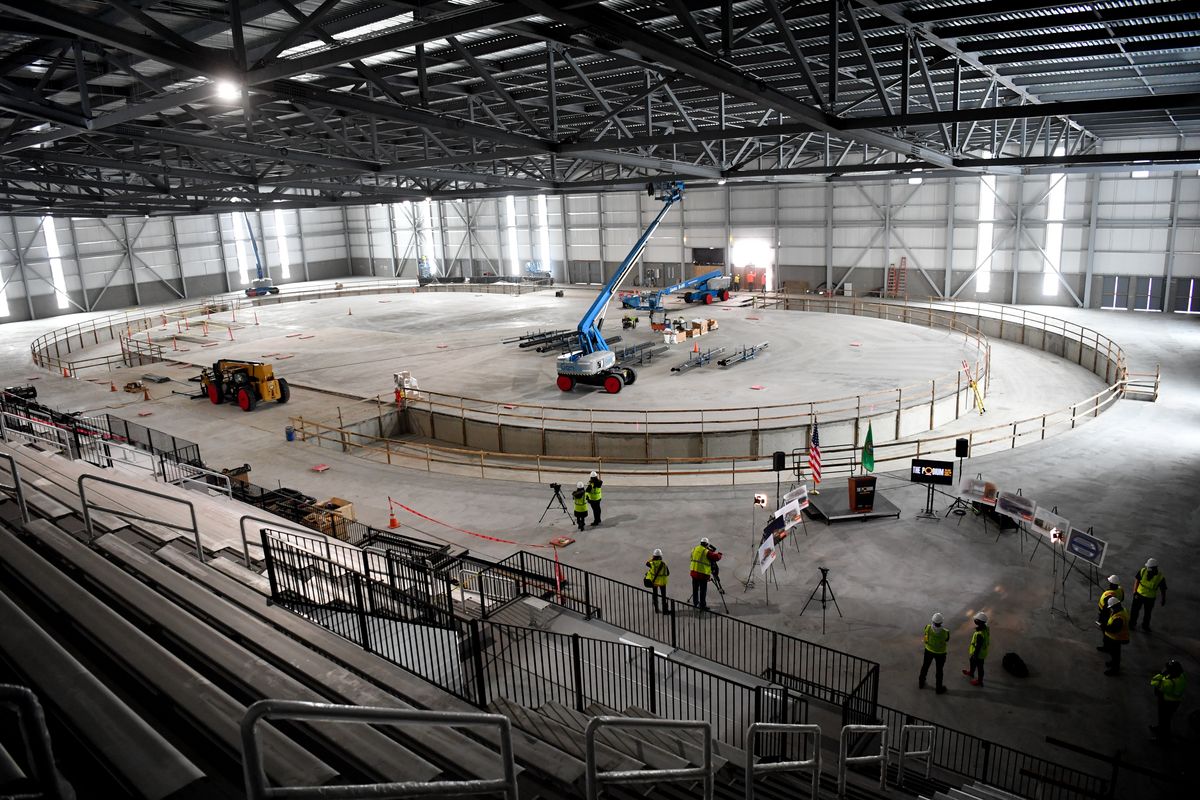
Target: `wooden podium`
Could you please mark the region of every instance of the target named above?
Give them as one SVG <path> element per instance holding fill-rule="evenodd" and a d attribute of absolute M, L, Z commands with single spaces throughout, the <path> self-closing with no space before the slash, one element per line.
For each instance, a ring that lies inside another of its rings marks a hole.
<path fill-rule="evenodd" d="M 861 476 L 851 476 L 848 480 L 848 500 L 850 510 L 855 513 L 868 513 L 873 510 L 876 490 L 876 477 L 872 475 L 863 475 Z"/>

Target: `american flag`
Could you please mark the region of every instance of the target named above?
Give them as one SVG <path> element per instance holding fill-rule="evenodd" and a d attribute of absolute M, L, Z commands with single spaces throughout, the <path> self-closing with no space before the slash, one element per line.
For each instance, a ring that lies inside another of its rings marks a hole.
<path fill-rule="evenodd" d="M 821 482 L 821 458 L 818 425 L 815 419 L 812 425 L 811 436 L 808 460 L 810 470 L 812 474 L 815 486 Z"/>

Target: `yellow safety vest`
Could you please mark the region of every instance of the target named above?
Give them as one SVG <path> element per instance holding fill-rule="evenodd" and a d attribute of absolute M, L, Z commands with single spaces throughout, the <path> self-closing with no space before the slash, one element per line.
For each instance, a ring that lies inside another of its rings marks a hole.
<path fill-rule="evenodd" d="M 574 511 L 577 513 L 586 513 L 588 510 L 587 499 L 584 491 L 577 490 L 572 494 L 574 506 Z"/>
<path fill-rule="evenodd" d="M 1115 596 L 1119 600 L 1123 602 L 1125 595 L 1122 587 L 1118 587 L 1115 589 L 1105 590 L 1101 595 L 1099 599 L 1099 610 L 1104 611 L 1106 608 L 1106 602 L 1109 597 Z"/>
<path fill-rule="evenodd" d="M 1147 598 L 1154 598 L 1160 585 L 1164 579 L 1164 575 L 1161 570 L 1157 571 L 1154 576 L 1148 577 L 1148 568 L 1143 567 L 1137 574 L 1138 583 L 1137 588 L 1137 594 Z"/>
<path fill-rule="evenodd" d="M 711 574 L 711 564 L 708 557 L 708 548 L 701 544 L 696 546 L 691 552 L 690 567 L 691 571 L 707 575 Z"/>
<path fill-rule="evenodd" d="M 1119 632 L 1115 633 L 1111 633 L 1106 625 L 1104 631 L 1104 636 L 1109 639 L 1120 642 L 1127 642 L 1130 640 L 1129 621 L 1129 612 L 1123 609 L 1110 613 L 1109 622 L 1117 618 L 1121 619 L 1123 623 Z"/>
<path fill-rule="evenodd" d="M 1182 674 L 1176 678 L 1172 678 L 1164 674 L 1160 673 L 1155 675 L 1151 680 L 1151 685 L 1160 691 L 1164 700 L 1170 702 L 1181 702 L 1186 684 L 1186 676 Z"/>
<path fill-rule="evenodd" d="M 925 649 L 934 654 L 946 654 L 948 647 L 948 642 L 950 635 L 949 631 L 943 627 L 941 628 L 936 628 L 931 624 L 926 624 L 924 631 L 924 637 Z"/>
<path fill-rule="evenodd" d="M 587 484 L 586 495 L 587 499 L 593 501 L 600 501 L 602 498 L 602 482 L 597 479 L 593 479 Z"/>
<path fill-rule="evenodd" d="M 670 571 L 665 562 L 660 558 L 647 561 L 648 568 L 645 575 L 645 579 L 652 581 L 654 585 L 664 587 L 668 585 Z"/>
<path fill-rule="evenodd" d="M 990 643 L 990 629 L 986 628 L 982 628 L 975 631 L 972 635 L 969 647 L 969 655 L 974 657 L 982 661 L 986 659 Z"/>

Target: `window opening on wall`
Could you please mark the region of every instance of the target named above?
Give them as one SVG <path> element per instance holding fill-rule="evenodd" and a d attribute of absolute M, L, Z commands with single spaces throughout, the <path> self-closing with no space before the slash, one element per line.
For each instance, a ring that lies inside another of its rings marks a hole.
<path fill-rule="evenodd" d="M 420 254 L 418 260 L 424 259 L 432 275 L 440 274 L 438 263 L 434 255 L 435 249 L 434 209 L 432 198 L 425 198 L 423 202 L 419 204 L 420 246 Z"/>
<path fill-rule="evenodd" d="M 235 246 L 239 272 L 240 284 L 244 286 L 249 283 L 249 274 L 251 267 L 246 245 L 250 235 L 249 224 L 245 214 L 240 212 L 238 213 L 230 214 L 234 230 Z"/>
<path fill-rule="evenodd" d="M 1165 283 L 1162 278 L 1146 277 L 1136 278 L 1135 302 L 1132 310 L 1158 312 L 1163 309 L 1162 294 Z"/>
<path fill-rule="evenodd" d="M 1178 313 L 1195 314 L 1200 313 L 1200 281 L 1195 278 L 1177 278 L 1174 299 L 1174 311 Z"/>
<path fill-rule="evenodd" d="M 539 224 L 539 249 L 541 265 L 541 270 L 549 271 L 551 260 L 549 238 L 549 224 L 547 206 L 547 200 L 545 195 L 537 195 L 537 209 Z"/>
<path fill-rule="evenodd" d="M 50 266 L 52 284 L 55 291 L 57 306 L 58 310 L 66 310 L 69 306 L 65 277 L 61 260 L 61 255 L 54 218 L 48 216 L 43 218 L 43 232 L 45 237 Z"/>
<path fill-rule="evenodd" d="M 1044 296 L 1057 296 L 1060 284 L 1059 274 L 1061 269 L 1063 229 L 1065 217 L 1066 185 L 1066 173 L 1055 173 L 1050 176 L 1050 188 L 1047 197 L 1047 216 L 1042 291 Z M 1061 156 L 1066 153 L 1062 147 L 1055 149 L 1055 156 Z"/>
<path fill-rule="evenodd" d="M 6 286 L 7 282 L 4 278 L 2 269 L 0 271 L 0 318 L 8 317 L 11 313 L 8 304 L 6 290 Z"/>
<path fill-rule="evenodd" d="M 290 279 L 290 257 L 287 237 L 285 212 L 281 209 L 274 209 L 274 216 L 277 248 L 279 255 L 282 279 Z"/>
<path fill-rule="evenodd" d="M 510 275 L 520 275 L 516 227 L 516 218 L 515 197 L 511 195 L 506 195 L 506 240 L 509 253 Z"/>
<path fill-rule="evenodd" d="M 976 292 L 982 294 L 990 292 L 991 271 L 996 193 L 996 178 L 992 175 L 984 175 L 980 177 L 977 222 L 976 272 Z M 991 153 L 985 150 L 983 154 L 983 158 L 991 158 Z"/>

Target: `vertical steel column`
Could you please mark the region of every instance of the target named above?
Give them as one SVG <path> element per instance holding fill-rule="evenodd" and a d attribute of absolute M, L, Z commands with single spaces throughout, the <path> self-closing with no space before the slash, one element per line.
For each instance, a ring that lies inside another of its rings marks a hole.
<path fill-rule="evenodd" d="M 505 234 L 504 227 L 501 223 L 502 207 L 506 225 L 507 219 L 507 214 L 506 199 L 499 197 L 494 198 L 495 208 L 495 221 L 497 237 L 498 254 L 497 273 L 497 277 L 502 277 L 507 273 L 504 266 Z M 420 251 L 420 243 L 418 245 L 418 254 Z M 420 237 L 418 234 L 418 243 L 420 242 Z"/>
<path fill-rule="evenodd" d="M 348 216 L 346 207 L 342 205 L 341 212 L 344 241 L 346 249 L 346 272 L 347 276 L 353 276 L 352 248 L 348 223 Z"/>
<path fill-rule="evenodd" d="M 639 254 L 637 259 L 638 271 L 638 286 L 645 286 L 644 277 L 645 272 L 644 267 L 645 262 L 644 255 L 644 248 Z M 635 226 L 641 226 L 643 213 L 642 192 L 635 192 L 637 221 Z M 668 285 L 671 283 L 664 277 L 663 285 Z"/>
<path fill-rule="evenodd" d="M 1088 239 L 1084 264 L 1085 270 L 1083 308 L 1091 308 L 1091 302 L 1092 286 L 1094 278 L 1094 259 L 1097 229 L 1098 211 L 1098 199 L 1100 184 L 1100 175 L 1093 173 L 1088 176 L 1088 190 L 1090 194 L 1090 201 Z"/>
<path fill-rule="evenodd" d="M 892 193 L 891 191 L 892 183 L 889 181 L 884 183 L 884 189 L 883 208 L 884 216 L 883 269 L 885 277 L 885 283 L 888 268 L 890 264 L 892 244 Z"/>
<path fill-rule="evenodd" d="M 954 250 L 955 220 L 956 205 L 955 201 L 957 182 L 957 178 L 949 178 L 947 187 L 946 224 L 944 260 L 943 297 L 949 297 L 952 290 L 952 274 Z"/>
<path fill-rule="evenodd" d="M 560 230 L 562 235 L 563 249 L 563 265 L 561 283 L 570 283 L 570 256 L 569 243 L 570 239 L 567 224 L 568 220 L 567 199 L 566 195 L 559 195 L 560 208 L 561 212 L 560 217 Z"/>
<path fill-rule="evenodd" d="M 370 272 L 372 279 L 376 276 L 374 251 L 373 238 L 371 224 L 371 209 L 375 206 L 367 205 L 362 207 L 364 216 Z"/>
<path fill-rule="evenodd" d="M 229 275 L 229 269 L 228 260 L 225 249 L 225 242 L 223 234 L 222 220 L 220 214 L 214 214 L 213 216 L 216 224 L 218 237 L 219 249 L 223 271 L 225 288 L 226 293 L 231 291 L 231 283 Z"/>
<path fill-rule="evenodd" d="M 302 270 L 305 282 L 310 281 L 309 272 L 309 267 L 305 244 L 305 237 L 302 225 L 303 213 L 303 209 L 295 209 L 297 236 L 302 263 Z"/>
<path fill-rule="evenodd" d="M 18 228 L 15 221 L 15 217 L 9 216 L 10 227 L 13 235 L 13 252 L 16 257 L 18 271 L 27 305 L 30 321 L 36 319 L 28 282 L 26 277 L 24 253 L 21 247 Z"/>
<path fill-rule="evenodd" d="M 604 205 L 603 201 L 604 193 L 600 191 L 597 195 L 598 213 L 598 230 L 599 252 L 600 278 L 600 283 L 604 282 L 605 247 L 604 224 Z"/>
<path fill-rule="evenodd" d="M 398 277 L 401 269 L 398 249 L 396 241 L 396 224 L 394 203 L 387 203 L 388 225 L 388 233 L 392 258 L 392 277 Z"/>
<path fill-rule="evenodd" d="M 134 267 L 132 251 L 129 242 L 129 235 L 127 223 L 127 218 L 121 217 L 121 225 L 123 237 L 121 244 L 125 252 L 125 257 L 128 264 L 131 275 L 133 291 L 136 305 L 141 306 L 141 301 L 136 272 Z M 51 218 L 50 222 L 53 223 Z"/>
<path fill-rule="evenodd" d="M 450 266 L 448 262 L 448 256 L 446 230 L 445 219 L 446 221 L 444 202 L 443 200 L 437 200 L 436 204 L 438 212 L 438 228 L 441 234 L 442 266 L 445 275 L 449 276 L 450 270 Z M 431 233 L 433 229 L 432 218 L 433 203 L 430 207 L 431 225 Z M 462 276 L 461 267 L 460 269 L 460 277 Z"/>
<path fill-rule="evenodd" d="M 475 251 L 474 246 L 475 238 L 471 229 L 473 217 L 470 199 L 464 199 L 465 214 L 464 221 L 464 226 L 467 243 L 470 276 L 465 269 L 462 273 L 465 278 L 475 276 Z"/>
<path fill-rule="evenodd" d="M 1024 178 L 1022 174 L 1017 180 L 1016 216 L 1013 252 L 1011 303 L 1017 304 L 1020 265 L 1022 246 L 1023 220 L 1023 188 Z"/>
<path fill-rule="evenodd" d="M 178 235 L 176 222 L 174 214 L 168 217 L 170 227 L 173 247 L 179 272 L 182 293 L 184 298 L 188 297 L 187 285 L 184 273 L 184 264 L 179 247 Z M 82 285 L 82 266 L 80 263 L 81 287 Z M 72 225 L 72 234 L 74 237 L 74 231 Z M 86 305 L 86 292 L 85 294 L 85 307 Z"/>
<path fill-rule="evenodd" d="M 831 294 L 833 289 L 834 282 L 833 275 L 833 237 L 834 185 L 827 181 L 825 185 L 825 277 L 826 291 Z M 828 135 L 825 142 L 828 146 Z"/>
<path fill-rule="evenodd" d="M 1162 311 L 1169 314 L 1172 310 L 1174 270 L 1179 213 L 1179 206 L 1182 174 L 1180 170 L 1176 170 L 1173 175 L 1170 208 L 1170 219 L 1164 268 L 1164 279 L 1165 283 L 1162 298 Z M 1177 149 L 1183 149 L 1183 137 L 1178 138 Z"/>
<path fill-rule="evenodd" d="M 68 227 L 71 237 L 71 242 L 73 257 L 76 264 L 76 269 L 80 284 L 80 289 L 85 311 L 91 311 L 90 305 L 87 296 L 85 278 L 82 266 L 82 261 L 79 257 L 78 246 L 78 242 L 74 220 L 72 217 L 68 217 Z"/>

